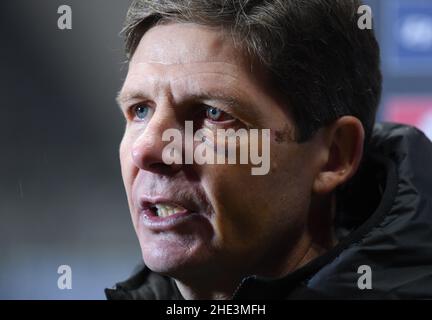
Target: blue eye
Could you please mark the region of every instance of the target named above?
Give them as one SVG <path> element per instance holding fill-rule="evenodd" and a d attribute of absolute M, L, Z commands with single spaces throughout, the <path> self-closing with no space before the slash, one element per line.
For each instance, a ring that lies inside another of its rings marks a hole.
<path fill-rule="evenodd" d="M 206 112 L 206 116 L 210 119 L 214 121 L 218 121 L 222 114 L 222 111 L 216 108 L 212 107 L 208 107 Z"/>
<path fill-rule="evenodd" d="M 134 107 L 134 111 L 136 116 L 139 120 L 144 120 L 146 117 L 148 113 L 148 106 L 138 105 Z"/>
<path fill-rule="evenodd" d="M 221 121 L 233 120 L 234 118 L 229 115 L 225 112 L 217 108 L 208 106 L 206 110 L 206 117 L 211 120 L 214 121 Z"/>

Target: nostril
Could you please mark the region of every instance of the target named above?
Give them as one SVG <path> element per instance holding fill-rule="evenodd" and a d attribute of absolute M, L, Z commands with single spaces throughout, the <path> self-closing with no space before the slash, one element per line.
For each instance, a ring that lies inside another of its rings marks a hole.
<path fill-rule="evenodd" d="M 159 140 L 153 135 L 150 137 L 149 135 L 143 136 L 141 139 L 137 140 L 135 144 L 131 148 L 130 152 L 134 165 L 138 168 L 142 170 L 153 172 L 159 174 L 170 175 L 179 170 L 181 166 L 177 164 L 165 164 L 163 156 L 163 151 L 165 146 L 165 142 Z"/>
<path fill-rule="evenodd" d="M 157 148 L 148 146 L 141 146 L 133 149 L 131 153 L 132 157 L 133 160 L 136 166 L 141 169 L 149 169 L 153 164 L 157 164 L 161 162 L 162 160 L 160 156 Z"/>
<path fill-rule="evenodd" d="M 176 165 L 169 165 L 162 163 L 153 163 L 148 166 L 147 170 L 158 174 L 164 175 L 168 175 L 172 174 L 176 171 L 175 168 Z"/>

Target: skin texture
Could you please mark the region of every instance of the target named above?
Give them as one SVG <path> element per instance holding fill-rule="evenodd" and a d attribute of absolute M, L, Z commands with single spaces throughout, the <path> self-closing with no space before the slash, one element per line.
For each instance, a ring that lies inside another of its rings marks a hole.
<path fill-rule="evenodd" d="M 250 275 L 280 277 L 294 270 L 322 253 L 334 244 L 331 225 L 331 191 L 355 173 L 362 154 L 363 128 L 355 117 L 343 117 L 330 126 L 322 129 L 308 142 L 299 144 L 291 139 L 295 127 L 287 108 L 266 85 L 268 81 L 262 69 L 247 57 L 222 31 L 192 24 L 170 23 L 155 26 L 145 33 L 129 64 L 129 72 L 119 96 L 119 103 L 127 120 L 126 128 L 120 148 L 121 168 L 132 220 L 142 251 L 144 262 L 153 271 L 173 277 L 184 297 L 190 299 L 221 299 L 230 297 L 243 277 Z M 194 129 L 204 129 L 211 134 L 217 129 L 271 129 L 271 158 L 269 174 L 261 176 L 251 176 L 251 165 L 242 164 L 224 165 L 167 165 L 162 162 L 162 149 L 168 143 L 161 140 L 163 131 L 170 128 L 183 129 L 185 120 L 194 120 Z M 156 232 L 145 227 L 139 219 L 139 198 L 143 196 L 184 199 L 199 216 L 167 231 Z M 212 121 L 205 117 L 205 104 L 225 111 L 223 121 Z M 146 106 L 148 113 L 145 119 L 137 119 L 133 111 L 136 105 Z M 235 102 L 228 103 L 220 97 L 229 98 Z"/>

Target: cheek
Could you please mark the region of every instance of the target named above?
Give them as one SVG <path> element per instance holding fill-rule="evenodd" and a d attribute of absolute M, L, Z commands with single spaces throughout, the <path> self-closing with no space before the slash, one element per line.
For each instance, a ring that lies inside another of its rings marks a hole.
<path fill-rule="evenodd" d="M 130 199 L 130 195 L 132 188 L 134 172 L 137 170 L 133 163 L 131 153 L 132 140 L 126 133 L 121 142 L 119 150 L 119 154 L 121 169 L 122 177 L 127 196 L 130 207 L 131 204 Z"/>
<path fill-rule="evenodd" d="M 224 245 L 236 250 L 242 250 L 256 248 L 287 231 L 291 228 L 297 227 L 305 219 L 310 198 L 311 183 L 307 173 L 307 167 L 295 149 L 284 147 L 271 145 L 270 172 L 266 175 L 259 176 L 250 174 L 252 166 L 246 165 L 222 165 L 210 166 L 203 174 L 203 181 L 210 195 L 213 206 L 216 213 L 214 217 L 214 227 L 219 240 Z"/>
<path fill-rule="evenodd" d="M 130 168 L 130 155 L 129 157 L 130 151 L 129 153 L 130 147 L 128 142 L 127 136 L 124 136 L 120 144 L 119 152 L 119 156 L 121 169 L 122 177 L 125 184 L 126 185 L 127 176 L 128 168 L 129 166 Z"/>

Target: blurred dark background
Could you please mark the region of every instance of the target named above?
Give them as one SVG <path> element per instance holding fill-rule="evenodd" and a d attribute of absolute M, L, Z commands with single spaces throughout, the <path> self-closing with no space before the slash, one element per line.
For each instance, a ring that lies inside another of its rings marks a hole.
<path fill-rule="evenodd" d="M 122 39 L 118 35 L 130 1 L 106 0 L 42 0 L 3 0 L 0 5 L 0 272 L 0 299 L 104 299 L 103 289 L 128 277 L 141 258 L 138 244 L 130 220 L 118 163 L 118 146 L 122 135 L 124 122 L 114 100 L 126 73 Z M 382 62 L 384 77 L 384 92 L 378 119 L 409 123 L 418 126 L 432 137 L 432 0 L 370 0 L 374 15 L 374 28 L 382 48 Z M 64 264 L 72 267 L 72 290 L 59 290 L 57 286 L 57 268 Z M 58 30 L 58 7 L 65 4 L 72 8 L 72 30 Z"/>
<path fill-rule="evenodd" d="M 0 3 L 0 88 L 1 92 L 0 135 L 0 298 L 7 299 L 23 298 L 34 299 L 104 298 L 103 289 L 128 276 L 140 260 L 140 251 L 130 220 L 118 162 L 118 148 L 124 125 L 123 118 L 115 103 L 115 97 L 125 76 L 123 42 L 119 35 L 129 1 L 99 0 L 37 1 L 9 0 Z M 72 267 L 72 290 L 59 290 L 57 286 L 57 268 L 64 263 Z M 58 6 L 66 4 L 72 8 L 72 30 L 58 30 Z"/>

